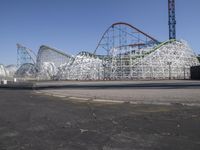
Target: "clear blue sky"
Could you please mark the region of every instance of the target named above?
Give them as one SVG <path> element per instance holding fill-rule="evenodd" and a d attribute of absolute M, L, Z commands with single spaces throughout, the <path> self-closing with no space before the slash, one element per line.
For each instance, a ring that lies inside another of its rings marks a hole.
<path fill-rule="evenodd" d="M 7 64 L 16 63 L 17 52 L 16 43 L 20 43 L 28 47 L 36 52 L 42 44 L 48 45 L 62 50 L 67 53 L 74 54 L 82 50 L 86 50 L 92 52 L 95 48 L 102 34 L 112 23 L 120 21 L 127 22 L 148 33 L 160 41 L 164 41 L 168 39 L 168 21 L 167 0 L 0 0 L 0 63 Z M 200 13 L 200 0 L 176 0 L 177 35 L 177 39 L 183 39 L 187 40 L 196 53 L 200 53 L 200 21 L 199 17 Z"/>

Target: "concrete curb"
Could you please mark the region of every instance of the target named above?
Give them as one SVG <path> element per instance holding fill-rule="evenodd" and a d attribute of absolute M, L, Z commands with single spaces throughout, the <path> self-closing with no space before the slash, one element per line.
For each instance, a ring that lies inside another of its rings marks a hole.
<path fill-rule="evenodd" d="M 0 85 L 0 88 L 11 89 L 22 89 L 33 90 L 52 89 L 60 89 L 64 88 L 73 89 L 80 89 L 84 88 L 91 89 L 118 89 L 122 88 L 133 89 L 166 89 L 185 88 L 196 88 L 200 87 L 200 82 L 194 81 L 187 81 L 183 80 L 182 82 L 174 80 L 176 81 L 172 82 L 174 81 L 167 82 L 169 81 L 148 81 L 144 82 L 144 81 L 140 83 L 141 82 L 119 82 L 114 82 L 116 81 L 110 82 L 112 81 L 104 82 L 66 82 L 68 81 L 61 83 L 63 82 L 40 82 L 42 83 L 35 81 L 37 82 L 20 82 L 12 83 L 5 85 Z"/>

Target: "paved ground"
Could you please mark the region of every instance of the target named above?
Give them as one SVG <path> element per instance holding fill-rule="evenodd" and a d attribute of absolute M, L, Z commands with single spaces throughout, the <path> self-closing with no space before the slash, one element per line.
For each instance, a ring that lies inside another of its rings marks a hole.
<path fill-rule="evenodd" d="M 178 103 L 190 105 L 200 105 L 200 81 L 182 80 L 165 80 L 161 81 L 124 81 L 102 82 L 104 81 L 98 82 L 60 82 L 56 85 L 68 85 L 65 87 L 58 89 L 51 88 L 47 89 L 41 90 L 39 92 L 60 97 L 64 97 L 78 99 L 89 100 L 102 101 L 107 100 L 122 101 L 127 101 L 132 103 L 159 104 L 163 104 Z M 50 85 L 56 84 L 55 82 L 47 83 L 44 82 L 40 83 L 36 83 L 42 86 L 46 85 Z"/>
<path fill-rule="evenodd" d="M 118 104 L 113 104 L 95 103 L 90 101 L 79 102 L 65 98 L 60 98 L 38 94 L 32 91 L 18 90 L 0 90 L 0 150 L 200 150 L 200 131 L 199 127 L 200 123 L 200 107 L 191 107 L 179 105 L 162 105 L 132 105 L 128 103 Z"/>

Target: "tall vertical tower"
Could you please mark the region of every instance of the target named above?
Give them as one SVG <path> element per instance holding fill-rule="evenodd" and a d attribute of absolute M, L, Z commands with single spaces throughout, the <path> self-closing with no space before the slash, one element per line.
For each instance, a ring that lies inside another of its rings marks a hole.
<path fill-rule="evenodd" d="M 168 16 L 169 20 L 168 25 L 169 23 L 169 39 L 176 39 L 176 25 L 175 10 L 175 0 L 168 0 Z"/>

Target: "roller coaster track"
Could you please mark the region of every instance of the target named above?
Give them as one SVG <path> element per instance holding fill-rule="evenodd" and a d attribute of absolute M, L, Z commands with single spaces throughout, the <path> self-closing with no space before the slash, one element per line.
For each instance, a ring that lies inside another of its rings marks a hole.
<path fill-rule="evenodd" d="M 19 67 L 25 63 L 31 63 L 35 64 L 36 62 L 36 57 L 37 57 L 35 53 L 30 49 L 20 44 L 17 44 L 17 48 L 18 60 L 17 59 L 18 63 L 18 67 Z"/>
<path fill-rule="evenodd" d="M 112 42 L 113 46 L 112 48 L 116 48 L 128 47 L 137 47 L 147 45 L 152 43 L 156 44 L 160 43 L 160 42 L 151 36 L 135 27 L 127 23 L 123 22 L 119 22 L 112 24 L 103 34 L 94 51 L 94 53 L 95 55 L 98 49 L 98 48 L 102 46 L 102 48 L 108 50 L 108 49 L 104 48 L 106 47 L 101 45 L 107 45 L 103 43 L 103 40 L 107 39 L 106 38 L 106 37 L 113 41 Z M 113 32 L 113 35 L 110 35 L 110 37 L 105 36 L 107 35 L 112 29 L 114 33 L 114 29 L 121 33 L 119 36 L 122 36 L 121 34 L 125 34 L 124 35 L 126 34 L 126 37 L 117 37 L 122 39 L 119 39 L 119 40 L 127 38 L 127 35 L 133 39 L 136 41 L 128 44 L 122 42 L 121 44 L 121 40 L 119 45 L 114 46 L 114 44 L 116 40 L 116 36 Z M 122 26 L 130 29 L 130 32 L 127 32 L 127 31 L 120 28 Z M 143 38 L 143 39 L 141 38 L 142 36 Z M 111 44 L 110 42 L 109 44 Z M 107 44 L 108 46 L 108 43 Z"/>
<path fill-rule="evenodd" d="M 154 49 L 148 52 L 141 56 L 143 56 L 143 57 L 148 55 L 155 51 L 163 46 L 167 45 L 169 43 L 177 41 L 174 39 L 172 39 L 161 43 L 153 48 Z"/>
<path fill-rule="evenodd" d="M 163 42 L 156 46 L 151 50 L 141 55 L 138 55 L 134 57 L 132 57 L 133 61 L 135 59 L 139 59 L 149 56 L 149 55 L 157 50 L 162 47 L 168 44 L 177 41 L 174 39 L 173 39 Z M 137 63 L 136 61 L 135 65 Z"/>

